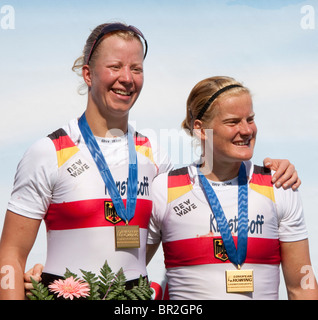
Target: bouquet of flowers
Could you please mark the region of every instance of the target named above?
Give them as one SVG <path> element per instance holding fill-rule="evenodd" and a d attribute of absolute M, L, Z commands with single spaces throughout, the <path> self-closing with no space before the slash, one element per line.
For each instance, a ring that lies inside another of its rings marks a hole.
<path fill-rule="evenodd" d="M 53 300 L 57 298 L 69 299 L 104 300 L 150 300 L 154 290 L 150 287 L 151 283 L 149 283 L 147 279 L 144 279 L 141 275 L 137 285 L 130 289 L 126 289 L 126 279 L 122 267 L 116 274 L 114 274 L 106 261 L 100 271 L 100 275 L 96 276 L 94 273 L 81 270 L 84 279 L 80 279 L 78 276 L 67 269 L 64 275 L 64 279 L 56 280 L 47 287 L 31 278 L 34 289 L 31 291 L 33 295 L 27 297 L 32 300 Z"/>

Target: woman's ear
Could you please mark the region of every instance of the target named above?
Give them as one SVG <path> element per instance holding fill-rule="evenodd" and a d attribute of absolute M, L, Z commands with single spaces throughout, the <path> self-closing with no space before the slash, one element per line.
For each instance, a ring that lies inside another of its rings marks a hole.
<path fill-rule="evenodd" d="M 197 119 L 194 121 L 193 128 L 193 134 L 200 140 L 206 140 L 205 129 L 203 128 L 202 121 Z"/>
<path fill-rule="evenodd" d="M 91 75 L 91 71 L 89 66 L 88 65 L 84 65 L 82 68 L 82 75 L 85 82 L 90 89 L 92 82 Z"/>

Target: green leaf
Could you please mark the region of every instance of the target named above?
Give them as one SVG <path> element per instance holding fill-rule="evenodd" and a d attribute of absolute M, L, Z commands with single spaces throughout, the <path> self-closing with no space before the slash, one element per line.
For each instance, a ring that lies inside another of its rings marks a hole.
<path fill-rule="evenodd" d="M 124 287 L 125 285 L 127 280 L 123 271 L 123 268 L 119 268 L 121 269 L 116 273 L 114 280 L 114 286 L 117 287 Z"/>
<path fill-rule="evenodd" d="M 54 296 L 49 294 L 49 292 L 48 288 L 43 285 L 43 284 L 36 281 L 31 277 L 31 281 L 34 289 L 31 290 L 31 293 L 34 295 L 32 296 L 27 295 L 30 300 L 53 300 L 54 298 Z"/>
<path fill-rule="evenodd" d="M 69 278 L 73 276 L 74 279 L 77 280 L 79 279 L 77 275 L 78 274 L 73 273 L 67 268 L 66 267 L 66 272 L 64 273 L 64 277 L 65 279 Z"/>
<path fill-rule="evenodd" d="M 125 290 L 124 295 L 128 297 L 129 300 L 138 300 L 138 297 L 130 290 Z"/>
<path fill-rule="evenodd" d="M 99 283 L 98 279 L 94 273 L 85 271 L 83 270 L 79 270 L 81 271 L 83 275 L 83 279 L 89 284 L 90 288 L 90 296 L 86 299 L 91 300 L 100 300 L 99 289 Z"/>
<path fill-rule="evenodd" d="M 106 261 L 100 271 L 99 282 L 100 292 L 103 297 L 105 297 L 107 294 L 111 286 L 115 276 L 108 264 L 107 261 Z"/>

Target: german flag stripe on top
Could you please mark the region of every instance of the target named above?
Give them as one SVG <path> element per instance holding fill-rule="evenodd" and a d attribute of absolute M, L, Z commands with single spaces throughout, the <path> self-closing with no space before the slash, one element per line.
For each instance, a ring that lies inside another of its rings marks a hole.
<path fill-rule="evenodd" d="M 192 190 L 193 188 L 188 172 L 188 168 L 184 167 L 176 170 L 171 171 L 168 175 L 168 203 L 169 203 L 178 198 L 184 194 Z"/>
<path fill-rule="evenodd" d="M 272 181 L 271 170 L 263 167 L 258 166 L 254 165 L 254 171 L 249 185 L 251 189 L 265 196 L 271 200 L 275 203 L 275 199 Z"/>
<path fill-rule="evenodd" d="M 154 160 L 151 145 L 149 139 L 146 137 L 137 132 L 136 133 L 134 137 L 135 147 L 136 151 L 140 153 L 146 157 L 156 166 L 157 170 L 159 169 L 157 165 Z"/>
<path fill-rule="evenodd" d="M 59 129 L 47 136 L 52 140 L 56 149 L 58 163 L 58 167 L 60 167 L 69 159 L 80 150 L 78 148 L 67 134 L 64 129 Z"/>

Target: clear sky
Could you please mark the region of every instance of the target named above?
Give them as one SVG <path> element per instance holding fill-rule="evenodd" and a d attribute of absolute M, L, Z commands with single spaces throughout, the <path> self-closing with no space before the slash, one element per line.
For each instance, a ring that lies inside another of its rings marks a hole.
<path fill-rule="evenodd" d="M 86 106 L 86 96 L 81 96 L 76 92 L 81 80 L 71 70 L 74 61 L 81 53 L 86 40 L 92 29 L 100 23 L 119 21 L 137 26 L 146 36 L 149 46 L 149 51 L 145 64 L 145 82 L 142 94 L 132 110 L 130 118 L 138 130 L 151 133 L 157 136 L 160 143 L 169 150 L 177 167 L 189 163 L 187 156 L 183 158 L 175 151 L 185 147 L 172 141 L 170 147 L 166 145 L 168 129 L 180 132 L 180 125 L 184 117 L 186 99 L 193 86 L 199 81 L 209 76 L 222 75 L 232 76 L 250 88 L 253 94 L 258 130 L 258 138 L 254 161 L 260 164 L 266 156 L 290 159 L 296 166 L 303 183 L 300 189 L 302 195 L 310 238 L 311 254 L 314 267 L 318 271 L 318 196 L 316 165 L 318 158 L 317 108 L 318 96 L 318 40 L 318 1 L 282 0 L 150 0 L 119 1 L 99 0 L 81 1 L 50 0 L 6 1 L 0 0 L 0 55 L 1 77 L 0 106 L 2 114 L 0 121 L 0 229 L 11 190 L 16 167 L 25 150 L 35 141 L 63 125 L 83 112 Z M 29 265 L 36 261 L 45 262 L 45 233 L 43 227 L 30 257 Z M 5 5 L 13 6 L 14 14 L 13 29 L 5 29 L 9 22 Z"/>

